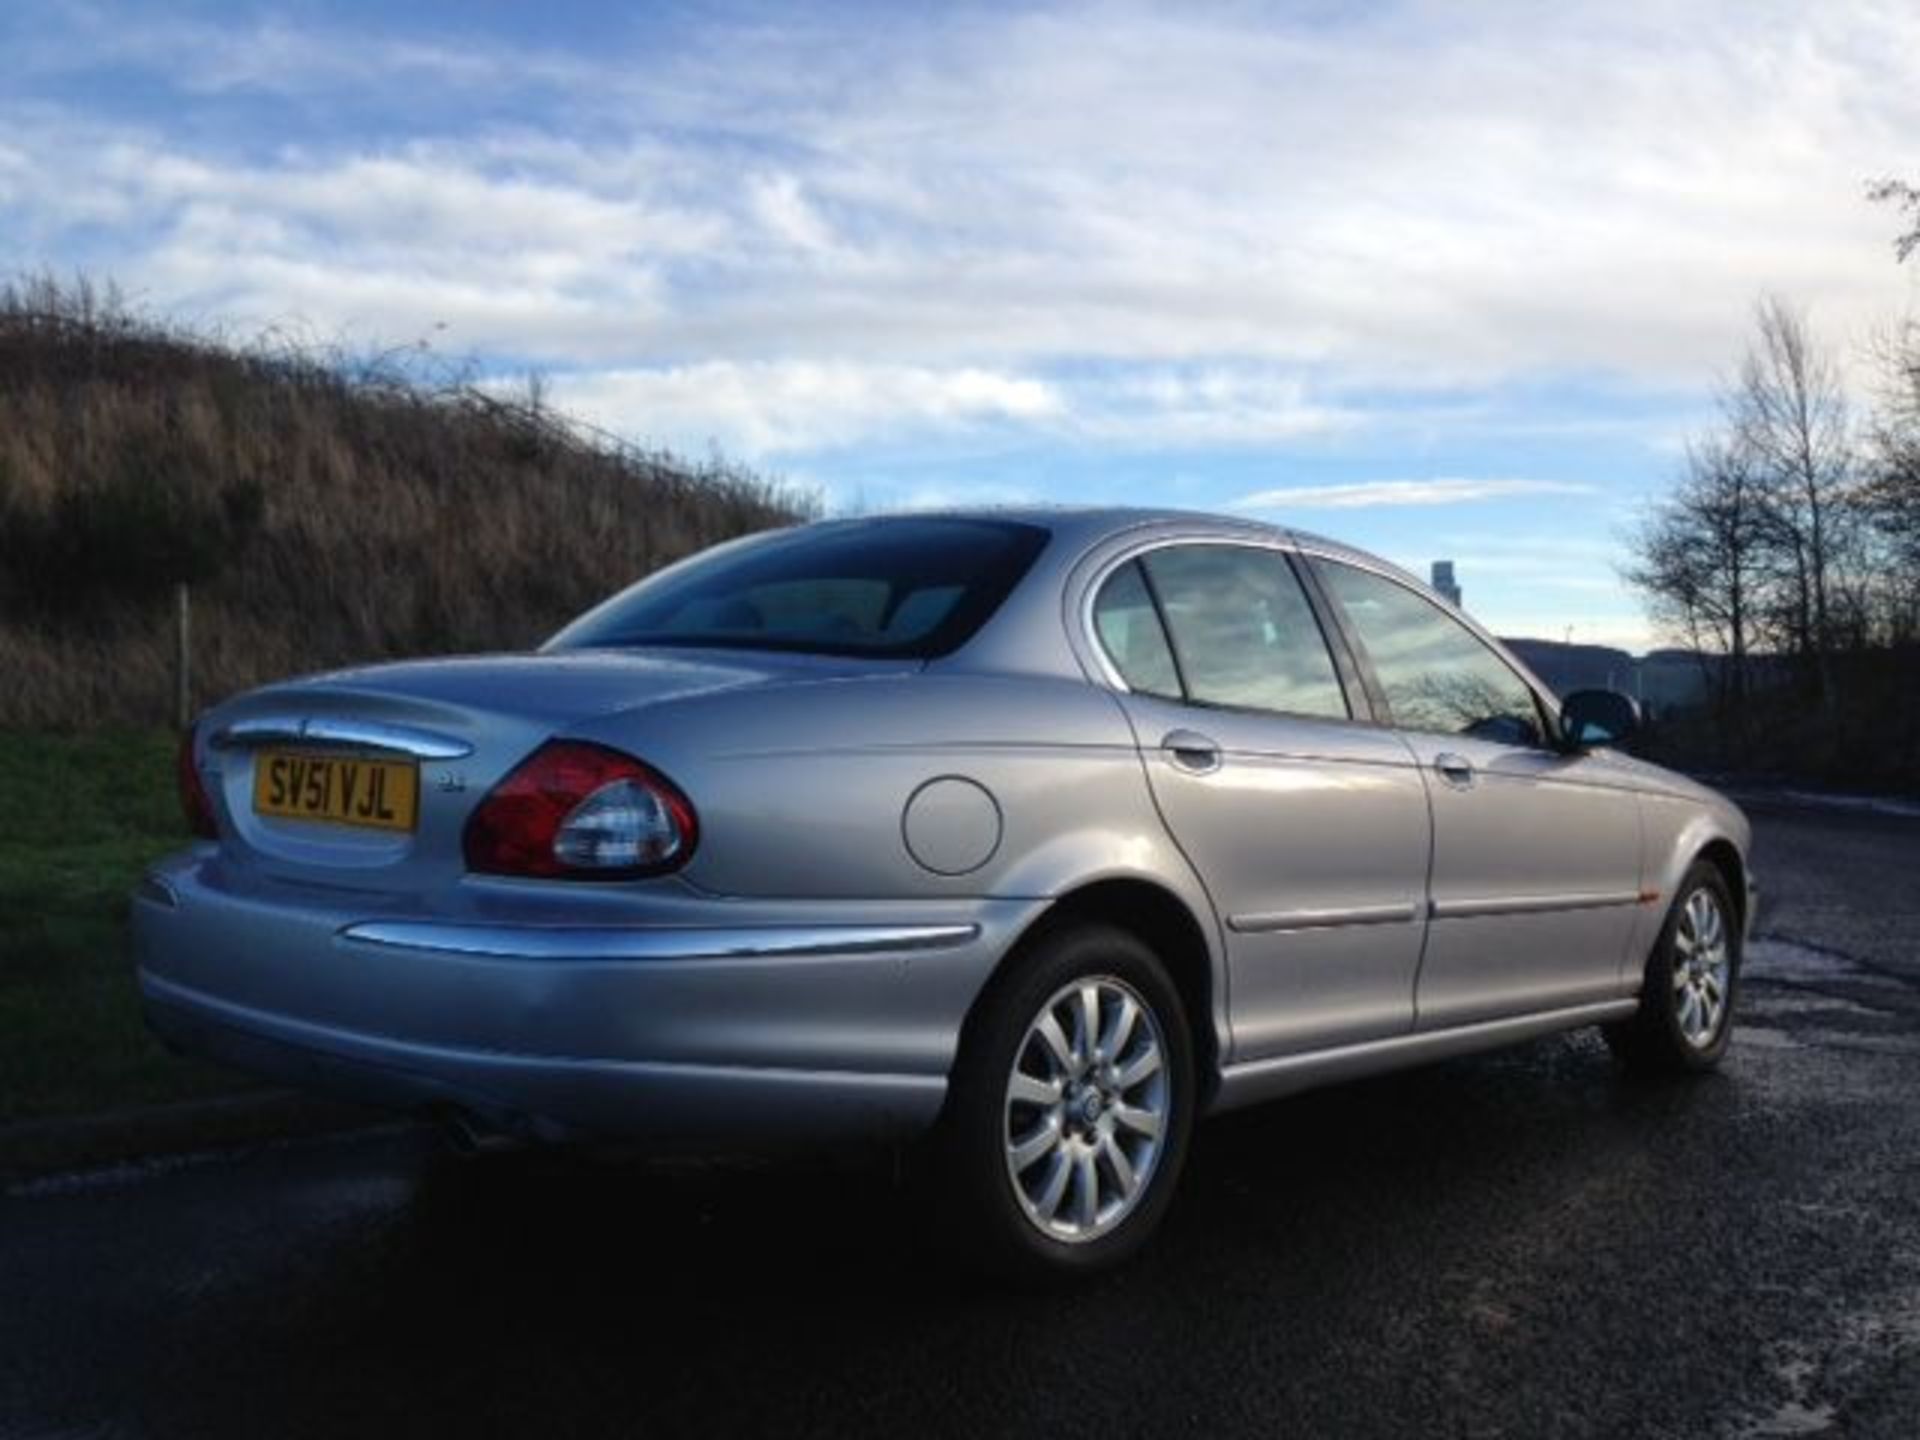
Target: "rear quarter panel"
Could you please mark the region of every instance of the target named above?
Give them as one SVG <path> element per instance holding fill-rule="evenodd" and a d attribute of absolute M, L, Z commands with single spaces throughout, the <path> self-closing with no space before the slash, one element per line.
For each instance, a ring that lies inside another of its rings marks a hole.
<path fill-rule="evenodd" d="M 1110 696 L 1076 679 L 924 674 L 824 681 L 683 701 L 592 722 L 575 733 L 630 750 L 664 771 L 689 795 L 700 817 L 701 841 L 682 878 L 710 894 L 763 898 L 1047 897 L 1094 878 L 1148 877 L 1193 895 L 1197 887 L 1154 810 L 1130 727 Z M 999 833 L 988 854 L 958 873 L 938 873 L 914 859 L 903 824 L 909 802 L 924 785 L 948 777 L 968 780 L 991 796 Z"/>
<path fill-rule="evenodd" d="M 685 700 L 599 721 L 580 732 L 643 757 L 683 787 L 699 814 L 701 832 L 696 854 L 676 879 L 709 895 L 756 901 L 1053 899 L 1102 880 L 1134 880 L 1157 885 L 1187 907 L 1206 942 L 1211 1027 L 1221 1054 L 1230 1047 L 1228 978 L 1217 916 L 1204 886 L 1169 835 L 1152 799 L 1133 733 L 1113 696 L 1076 678 L 923 673 L 909 676 L 845 679 Z M 904 816 L 921 788 L 950 777 L 972 783 L 991 796 L 998 836 L 980 863 L 955 874 L 928 869 L 909 849 Z"/>

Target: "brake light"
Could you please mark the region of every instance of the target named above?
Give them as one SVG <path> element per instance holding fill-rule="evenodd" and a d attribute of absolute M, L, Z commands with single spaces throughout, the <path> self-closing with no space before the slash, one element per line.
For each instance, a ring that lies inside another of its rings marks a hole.
<path fill-rule="evenodd" d="M 218 833 L 213 806 L 195 759 L 195 739 L 198 726 L 190 726 L 182 737 L 177 753 L 176 776 L 181 806 L 189 832 L 197 838 L 217 839 Z"/>
<path fill-rule="evenodd" d="M 557 741 L 543 745 L 493 788 L 469 818 L 463 839 L 467 868 L 482 873 L 567 879 L 622 879 L 664 873 L 685 864 L 697 842 L 698 822 L 690 802 L 666 777 L 634 758 L 611 748 L 585 742 Z"/>

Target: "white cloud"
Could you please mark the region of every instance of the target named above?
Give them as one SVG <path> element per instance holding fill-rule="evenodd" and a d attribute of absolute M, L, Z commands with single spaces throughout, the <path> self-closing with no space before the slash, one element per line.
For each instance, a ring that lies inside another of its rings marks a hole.
<path fill-rule="evenodd" d="M 1361 411 L 1312 399 L 1300 381 L 1256 371 L 1131 368 L 1063 379 L 976 366 L 935 367 L 878 363 L 789 360 L 576 371 L 552 379 L 555 406 L 608 429 L 682 443 L 717 441 L 748 456 L 796 454 L 907 433 L 998 426 L 1029 439 L 1048 439 L 1121 450 L 1171 445 L 1256 447 L 1337 433 L 1365 422 Z"/>
<path fill-rule="evenodd" d="M 414 89 L 416 100 L 430 93 L 494 91 L 507 87 L 578 85 L 604 74 L 602 68 L 580 58 L 519 45 L 511 50 L 450 40 L 437 40 L 326 30 L 271 16 L 229 15 L 202 21 L 169 6 L 147 16 L 125 3 L 109 7 L 73 0 L 17 28 L 9 37 L 12 69 L 21 74 L 84 75 L 100 68 L 147 69 L 192 95 L 249 94 L 293 99 L 338 92 L 377 93 L 399 81 Z"/>
<path fill-rule="evenodd" d="M 907 511 L 989 507 L 1030 506 L 1046 504 L 1046 497 L 1025 486 L 995 483 L 935 484 L 916 486 L 890 508 Z"/>
<path fill-rule="evenodd" d="M 1177 368 L 1151 367 L 1088 380 L 1075 385 L 1077 428 L 1089 439 L 1123 445 L 1260 445 L 1328 435 L 1357 427 L 1367 418 L 1358 409 L 1316 399 L 1302 378 L 1266 367 L 1242 363 Z"/>
<path fill-rule="evenodd" d="M 861 438 L 926 428 L 949 428 L 1000 422 L 1035 422 L 1058 417 L 1064 404 L 1057 390 L 1041 380 L 973 367 L 944 370 L 803 361 L 736 363 L 715 361 L 685 366 L 555 376 L 550 391 L 556 407 L 616 432 L 685 447 L 724 437 L 743 454 L 754 457 L 829 448 Z"/>
<path fill-rule="evenodd" d="M 752 211 L 776 240 L 803 252 L 825 252 L 835 247 L 831 229 L 803 192 L 800 181 L 789 173 L 756 178 L 748 187 Z"/>
<path fill-rule="evenodd" d="M 1250 510 L 1335 509 L 1446 506 L 1493 500 L 1548 496 L 1585 495 L 1593 493 L 1593 486 L 1568 482 L 1520 479 L 1437 478 L 1392 480 L 1282 487 L 1260 491 L 1231 502 L 1232 508 Z"/>
<path fill-rule="evenodd" d="M 1816 323 L 1843 340 L 1902 297 L 1888 214 L 1862 202 L 1861 181 L 1907 162 L 1920 113 L 1907 59 L 1920 51 L 1920 8 L 1883 2 L 1448 6 L 1416 2 L 1349 13 L 1109 4 L 934 12 L 905 27 L 803 9 L 685 27 L 644 55 L 519 49 L 470 39 L 128 18 L 85 8 L 12 32 L 11 75 L 52 85 L 139 69 L 192 100 L 284 95 L 289 125 L 324 101 L 355 117 L 404 88 L 408 104 L 371 133 L 327 127 L 271 138 L 57 99 L 0 103 L 1 268 L 67 267 L 77 252 L 159 307 L 401 341 L 442 330 L 447 347 L 602 372 L 568 386 L 600 419 L 767 452 L 844 445 L 912 423 L 1033 425 L 1098 446 L 1284 445 L 1354 431 L 1403 402 L 1544 377 L 1696 391 L 1729 364 L 1762 288 L 1810 303 Z"/>

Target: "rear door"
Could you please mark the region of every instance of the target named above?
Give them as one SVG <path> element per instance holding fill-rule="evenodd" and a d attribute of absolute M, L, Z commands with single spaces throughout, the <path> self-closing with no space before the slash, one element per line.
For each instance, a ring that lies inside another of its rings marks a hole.
<path fill-rule="evenodd" d="M 1614 786 L 1604 763 L 1553 747 L 1540 699 L 1525 679 L 1490 645 L 1432 600 L 1388 575 L 1329 559 L 1314 559 L 1313 567 L 1377 688 L 1394 725 L 1415 754 L 1431 794 L 1434 840 L 1429 931 L 1417 991 L 1419 1029 L 1433 1029 L 1604 1000 L 1618 994 L 1621 961 L 1633 936 L 1640 889 L 1640 826 L 1637 796 Z"/>
<path fill-rule="evenodd" d="M 1364 698 L 1352 696 L 1288 553 L 1259 544 L 1193 541 L 1150 548 L 1105 573 L 1092 606 L 1095 635 L 1139 740 L 1156 802 L 1175 839 L 1193 863 L 1225 925 L 1234 1060 L 1240 1061 L 1403 1033 L 1411 1028 L 1429 852 L 1428 801 L 1407 749 L 1392 733 L 1367 723 Z"/>

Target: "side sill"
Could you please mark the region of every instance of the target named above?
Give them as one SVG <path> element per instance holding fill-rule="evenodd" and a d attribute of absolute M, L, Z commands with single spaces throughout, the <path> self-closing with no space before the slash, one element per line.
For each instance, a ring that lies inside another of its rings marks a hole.
<path fill-rule="evenodd" d="M 1382 1072 L 1496 1048 L 1548 1034 L 1628 1017 L 1637 1009 L 1637 999 L 1626 998 L 1500 1019 L 1431 1032 L 1415 1032 L 1324 1051 L 1275 1057 L 1225 1067 L 1210 1110 L 1215 1113 L 1312 1088 Z"/>

